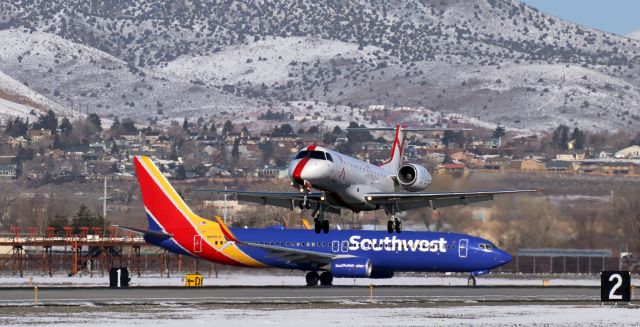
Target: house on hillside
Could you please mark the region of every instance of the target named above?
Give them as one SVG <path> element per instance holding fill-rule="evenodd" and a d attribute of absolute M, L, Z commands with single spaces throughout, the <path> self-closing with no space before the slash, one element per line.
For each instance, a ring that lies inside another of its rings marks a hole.
<path fill-rule="evenodd" d="M 0 165 L 0 178 L 16 178 L 17 176 L 17 165 L 13 164 L 8 164 L 6 165 Z"/>
<path fill-rule="evenodd" d="M 10 136 L 9 135 L 7 142 L 11 147 L 15 149 L 20 147 L 25 148 L 29 145 L 29 141 L 22 136 L 16 137 L 15 138 Z"/>
<path fill-rule="evenodd" d="M 551 160 L 545 163 L 545 169 L 548 171 L 557 171 L 555 172 L 561 171 L 565 172 L 569 171 L 573 171 L 573 166 L 571 161 L 559 160 Z"/>
<path fill-rule="evenodd" d="M 570 152 L 556 154 L 556 160 L 563 161 L 575 161 L 584 160 L 586 157 L 586 152 L 582 150 L 578 150 Z"/>
<path fill-rule="evenodd" d="M 491 170 L 506 170 L 510 168 L 511 166 L 511 161 L 509 158 L 503 157 L 490 157 L 485 160 L 484 165 L 484 169 Z"/>
<path fill-rule="evenodd" d="M 525 171 L 544 171 L 546 168 L 545 162 L 539 159 L 528 157 L 530 158 L 526 158 L 521 161 L 520 170 Z"/>
<path fill-rule="evenodd" d="M 614 154 L 614 158 L 621 159 L 629 159 L 640 158 L 640 146 L 636 145 L 633 145 L 620 150 Z"/>
<path fill-rule="evenodd" d="M 577 168 L 577 173 L 588 174 L 617 175 L 640 175 L 640 160 L 604 159 L 595 159 L 589 160 L 580 161 Z"/>
<path fill-rule="evenodd" d="M 47 129 L 41 129 L 37 130 L 31 130 L 27 131 L 28 137 L 32 142 L 46 142 L 51 140 L 51 130 Z"/>

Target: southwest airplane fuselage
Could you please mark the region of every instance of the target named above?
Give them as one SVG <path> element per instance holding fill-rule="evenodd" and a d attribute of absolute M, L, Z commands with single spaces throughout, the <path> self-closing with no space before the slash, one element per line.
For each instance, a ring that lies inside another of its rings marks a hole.
<path fill-rule="evenodd" d="M 176 253 L 205 259 L 210 261 L 236 266 L 262 268 L 270 267 L 308 271 L 307 284 L 312 285 L 308 279 L 318 281 L 318 272 L 324 274 L 319 277 L 322 284 L 330 285 L 333 277 L 349 277 L 388 278 L 398 271 L 441 272 L 468 272 L 473 276 L 482 274 L 511 261 L 511 256 L 485 239 L 463 234 L 435 232 L 404 232 L 395 236 L 383 231 L 343 230 L 317 236 L 312 230 L 286 229 L 279 227 L 255 229 L 251 228 L 230 228 L 217 216 L 216 221 L 203 218 L 194 214 L 148 157 L 136 157 L 134 161 L 149 225 L 149 230 L 130 229 L 144 234 L 145 241 Z"/>

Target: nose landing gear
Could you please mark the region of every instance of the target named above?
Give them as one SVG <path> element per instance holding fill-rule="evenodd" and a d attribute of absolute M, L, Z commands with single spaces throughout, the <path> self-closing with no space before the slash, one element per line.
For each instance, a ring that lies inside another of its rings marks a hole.
<path fill-rule="evenodd" d="M 389 213 L 390 215 L 390 219 L 387 224 L 387 229 L 390 234 L 395 230 L 397 233 L 401 233 L 402 229 L 402 222 L 396 215 L 398 210 L 397 209 L 395 205 L 393 205 L 386 208 L 385 209 L 388 215 Z"/>

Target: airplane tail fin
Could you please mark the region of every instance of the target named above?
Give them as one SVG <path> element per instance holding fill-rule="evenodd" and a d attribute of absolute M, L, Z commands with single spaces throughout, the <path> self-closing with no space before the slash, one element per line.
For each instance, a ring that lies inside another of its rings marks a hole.
<path fill-rule="evenodd" d="M 188 231 L 192 233 L 191 237 L 197 233 L 197 225 L 202 223 L 207 220 L 194 214 L 152 161 L 146 156 L 134 157 L 136 173 L 142 195 L 142 198 L 147 215 L 148 224 L 151 231 L 160 232 L 177 235 Z"/>
<path fill-rule="evenodd" d="M 398 124 L 395 128 L 395 135 L 392 147 L 390 158 L 379 166 L 384 168 L 393 174 L 396 174 L 402 164 L 402 157 L 404 153 L 404 144 L 405 134 L 403 131 L 404 126 Z"/>
<path fill-rule="evenodd" d="M 213 261 L 231 265 L 241 266 L 264 267 L 264 265 L 246 254 L 233 244 L 237 239 L 229 227 L 222 221 L 220 217 L 216 216 L 217 222 L 205 219 L 195 214 L 162 174 L 150 158 L 143 156 L 133 158 L 142 195 L 142 198 L 147 215 L 149 230 L 146 234 L 168 235 L 172 237 L 161 241 L 156 238 L 150 243 L 155 244 L 176 253 L 192 255 Z"/>
<path fill-rule="evenodd" d="M 402 156 L 404 155 L 405 137 L 406 133 L 411 132 L 434 132 L 457 131 L 467 131 L 472 130 L 467 128 L 413 128 L 397 124 L 395 128 L 387 127 L 361 128 L 348 128 L 347 131 L 395 131 L 395 135 L 390 158 L 382 164 L 380 166 L 384 168 L 394 175 L 398 172 L 402 164 Z"/>

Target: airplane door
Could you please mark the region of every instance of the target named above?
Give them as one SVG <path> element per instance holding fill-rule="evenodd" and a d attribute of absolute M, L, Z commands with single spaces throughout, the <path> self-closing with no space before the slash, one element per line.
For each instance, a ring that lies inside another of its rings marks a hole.
<path fill-rule="evenodd" d="M 333 241 L 332 244 L 332 252 L 339 252 L 340 248 L 340 242 L 338 241 Z"/>
<path fill-rule="evenodd" d="M 196 235 L 195 234 L 194 239 L 193 249 L 195 253 L 199 253 L 202 252 L 202 236 L 200 235 Z"/>
<path fill-rule="evenodd" d="M 349 246 L 349 241 L 342 241 L 341 251 L 344 252 L 348 252 Z"/>
<path fill-rule="evenodd" d="M 459 242 L 458 248 L 459 250 L 459 257 L 461 258 L 465 258 L 467 257 L 468 247 L 468 239 L 461 239 Z"/>

